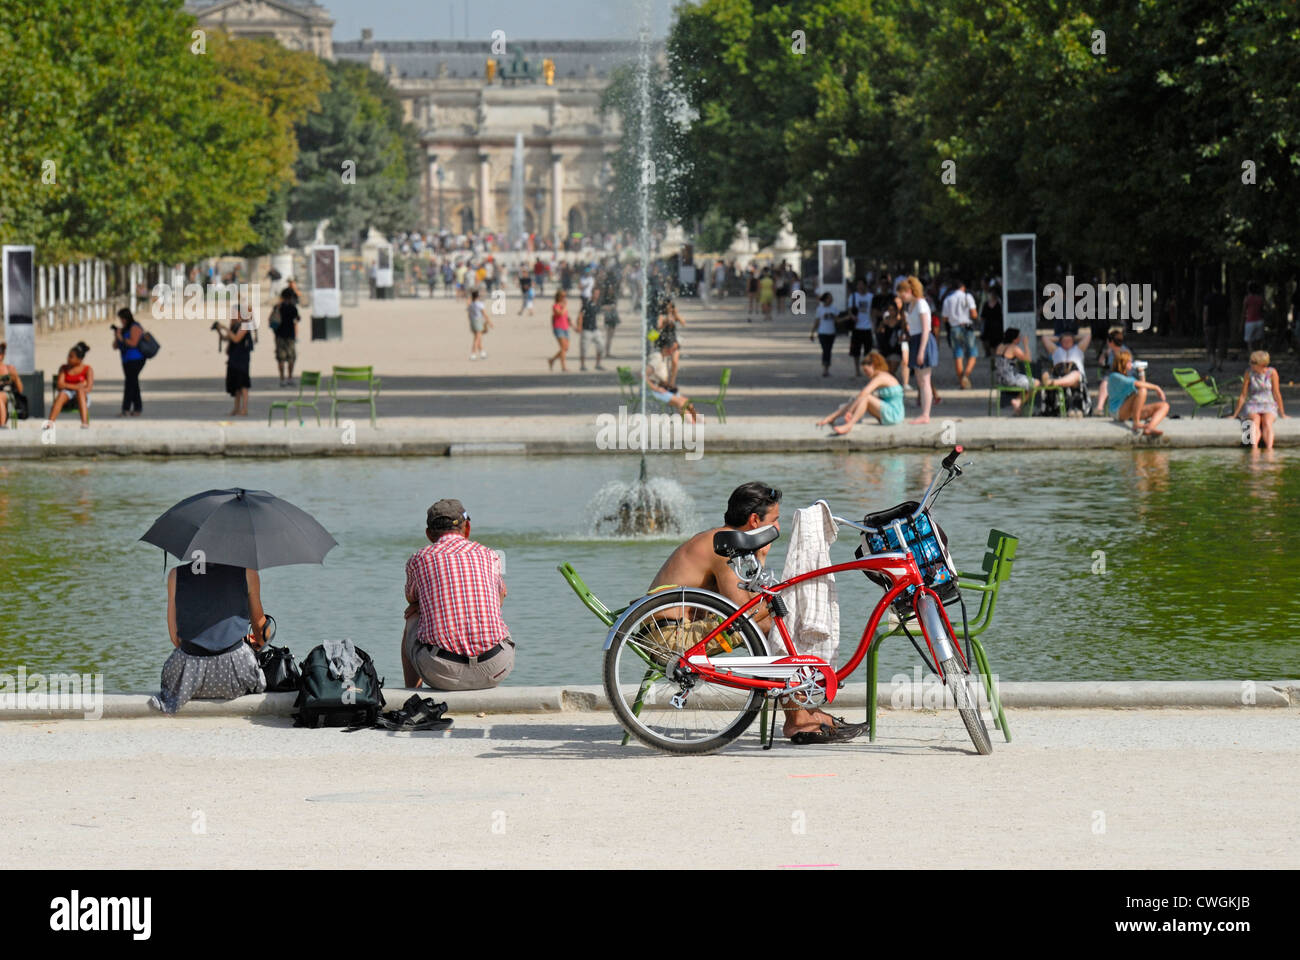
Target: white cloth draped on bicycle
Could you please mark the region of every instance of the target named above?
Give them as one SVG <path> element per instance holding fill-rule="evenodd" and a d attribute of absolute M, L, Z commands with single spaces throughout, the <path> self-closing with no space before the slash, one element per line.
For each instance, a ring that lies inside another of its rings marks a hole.
<path fill-rule="evenodd" d="M 834 665 L 839 642 L 839 613 L 834 574 L 811 579 L 780 593 L 790 611 L 785 621 L 798 653 L 819 657 Z M 838 531 L 828 504 L 822 499 L 812 506 L 794 511 L 782 578 L 786 580 L 803 573 L 831 565 L 829 545 L 837 539 Z M 769 638 L 769 654 L 779 655 L 785 648 L 778 629 L 773 625 Z"/>

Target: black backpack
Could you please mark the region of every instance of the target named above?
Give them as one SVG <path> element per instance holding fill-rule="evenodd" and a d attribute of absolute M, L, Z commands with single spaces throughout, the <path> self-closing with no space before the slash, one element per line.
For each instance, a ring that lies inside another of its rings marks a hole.
<path fill-rule="evenodd" d="M 354 649 L 362 662 L 350 684 L 345 685 L 342 679 L 332 676 L 324 646 L 316 646 L 301 664 L 301 684 L 295 704 L 295 727 L 371 727 L 385 708 L 382 679 L 378 677 L 372 658 L 359 647 Z"/>

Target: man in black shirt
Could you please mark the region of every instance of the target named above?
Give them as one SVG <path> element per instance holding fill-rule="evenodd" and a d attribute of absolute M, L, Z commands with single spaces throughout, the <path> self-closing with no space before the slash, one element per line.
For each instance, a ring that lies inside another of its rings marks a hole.
<path fill-rule="evenodd" d="M 275 354 L 278 367 L 281 387 L 293 385 L 294 366 L 296 362 L 297 325 L 299 320 L 296 295 L 289 286 L 282 291 L 275 328 Z"/>
<path fill-rule="evenodd" d="M 1229 322 L 1229 302 L 1227 296 L 1221 291 L 1219 281 L 1215 280 L 1211 286 L 1211 291 L 1205 298 L 1203 306 L 1203 318 L 1205 342 L 1210 371 L 1222 370 Z"/>

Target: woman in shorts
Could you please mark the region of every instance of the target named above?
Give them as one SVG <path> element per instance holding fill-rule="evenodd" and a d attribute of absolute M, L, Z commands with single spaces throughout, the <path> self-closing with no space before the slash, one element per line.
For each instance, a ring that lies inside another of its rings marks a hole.
<path fill-rule="evenodd" d="M 570 320 L 567 308 L 567 294 L 562 287 L 556 292 L 552 309 L 552 331 L 558 345 L 557 353 L 548 359 L 548 367 L 553 371 L 555 362 L 559 361 L 562 372 L 568 372 L 567 363 L 567 354 L 570 342 Z"/>
<path fill-rule="evenodd" d="M 56 385 L 55 396 L 49 420 L 52 424 L 66 405 L 71 404 L 79 411 L 82 428 L 87 428 L 89 424 L 90 393 L 94 385 L 94 373 L 92 368 L 83 361 L 90 348 L 85 342 L 79 342 L 69 350 L 66 363 L 60 367 L 56 377 Z"/>

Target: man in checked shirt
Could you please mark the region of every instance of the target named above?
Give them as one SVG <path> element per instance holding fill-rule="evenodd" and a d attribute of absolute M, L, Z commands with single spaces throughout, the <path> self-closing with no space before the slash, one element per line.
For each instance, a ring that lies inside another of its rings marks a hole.
<path fill-rule="evenodd" d="M 507 595 L 498 554 L 471 539 L 471 519 L 458 499 L 442 499 L 427 511 L 426 534 L 430 542 L 406 563 L 406 622 L 402 644 L 402 663 L 407 687 L 425 686 L 437 690 L 472 690 L 496 687 L 513 671 L 516 649 L 501 615 L 501 603 Z"/>

